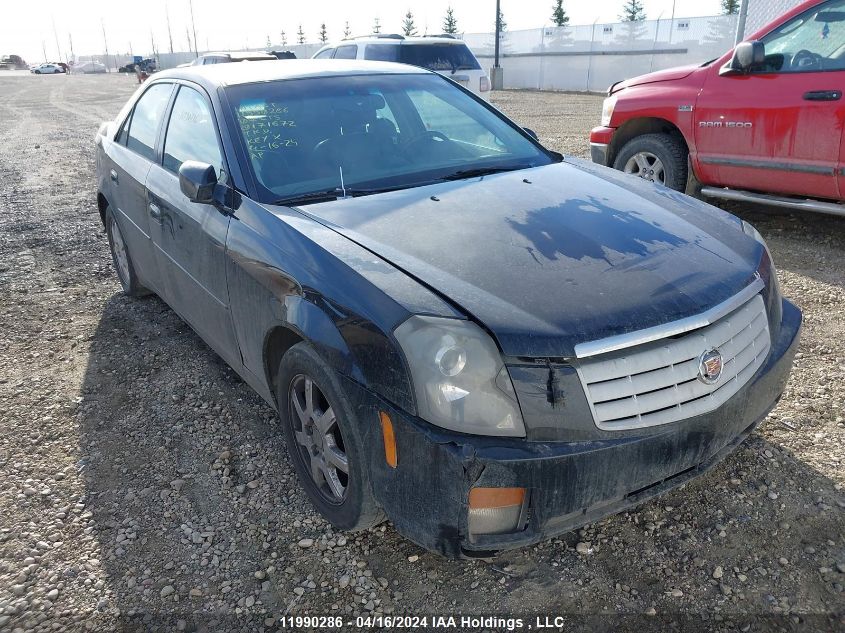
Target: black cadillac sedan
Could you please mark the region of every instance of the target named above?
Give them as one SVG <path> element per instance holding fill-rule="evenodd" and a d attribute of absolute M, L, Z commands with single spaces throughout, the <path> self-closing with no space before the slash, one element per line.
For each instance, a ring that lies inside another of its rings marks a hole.
<path fill-rule="evenodd" d="M 802 314 L 781 295 L 770 253 L 756 229 L 729 214 L 660 186 L 543 149 L 534 136 L 445 77 L 417 68 L 388 63 L 294 60 L 283 63 L 231 64 L 158 73 L 97 134 L 98 203 L 122 288 L 132 297 L 154 292 L 166 302 L 279 413 L 288 449 L 303 487 L 319 512 L 340 529 L 363 529 L 388 518 L 407 538 L 447 556 L 478 556 L 539 541 L 632 506 L 700 475 L 734 449 L 773 408 L 784 388 L 798 340 Z"/>

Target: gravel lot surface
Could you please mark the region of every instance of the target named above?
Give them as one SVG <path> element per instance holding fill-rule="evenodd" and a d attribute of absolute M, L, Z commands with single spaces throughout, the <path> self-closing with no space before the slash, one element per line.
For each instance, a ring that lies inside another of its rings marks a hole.
<path fill-rule="evenodd" d="M 446 561 L 407 542 L 387 524 L 360 534 L 339 534 L 317 516 L 294 479 L 274 413 L 158 298 L 130 299 L 121 295 L 95 205 L 94 135 L 100 121 L 113 117 L 134 89 L 133 77 L 0 76 L 0 556 L 0 631 L 124 630 L 274 630 L 283 615 L 392 613 L 565 614 L 567 625 L 590 624 L 596 628 L 730 631 L 845 630 L 845 221 L 833 217 L 776 214 L 733 207 L 768 238 L 786 294 L 804 310 L 806 323 L 795 368 L 782 402 L 753 436 L 712 473 L 654 502 L 535 547 L 507 553 L 492 562 Z M 494 95 L 494 103 L 559 151 L 586 156 L 588 129 L 599 119 L 600 97 L 509 91 Z"/>

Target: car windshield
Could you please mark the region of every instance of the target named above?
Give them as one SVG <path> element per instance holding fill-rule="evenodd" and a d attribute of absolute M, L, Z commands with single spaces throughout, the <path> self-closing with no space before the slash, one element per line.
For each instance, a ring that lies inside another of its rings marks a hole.
<path fill-rule="evenodd" d="M 512 123 L 437 74 L 374 74 L 369 75 L 310 78 L 240 85 L 227 88 L 237 128 L 258 187 L 258 199 L 263 202 L 273 202 L 326 191 L 373 192 L 514 169 L 521 169 L 548 164 L 557 158 L 534 143 Z"/>

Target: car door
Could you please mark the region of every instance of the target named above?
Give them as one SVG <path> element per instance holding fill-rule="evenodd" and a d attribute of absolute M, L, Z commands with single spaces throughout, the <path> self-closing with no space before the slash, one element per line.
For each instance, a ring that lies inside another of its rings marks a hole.
<path fill-rule="evenodd" d="M 174 100 L 162 141 L 162 161 L 152 166 L 147 180 L 148 212 L 151 224 L 151 234 L 162 275 L 167 302 L 229 363 L 240 364 L 240 357 L 230 313 L 226 276 L 225 246 L 230 217 L 227 212 L 212 205 L 193 203 L 181 192 L 178 174 L 180 165 L 188 159 L 213 165 L 220 181 L 225 181 L 227 170 L 211 105 L 207 95 L 198 88 L 181 83 Z"/>
<path fill-rule="evenodd" d="M 154 83 L 149 86 L 140 97 L 124 121 L 114 142 L 109 145 L 106 168 L 109 176 L 109 189 L 107 197 L 112 207 L 134 265 L 143 285 L 157 292 L 161 290 L 158 267 L 151 239 L 146 197 L 146 182 L 149 171 L 156 157 L 156 144 L 167 106 L 174 88 L 174 83 Z"/>
<path fill-rule="evenodd" d="M 695 132 L 701 181 L 736 188 L 835 199 L 839 194 L 837 172 L 845 111 L 843 92 L 845 88 L 845 0 L 831 0 L 789 20 L 762 38 L 766 53 L 765 62 L 747 74 L 722 74 L 716 65 L 706 79 L 694 110 Z"/>

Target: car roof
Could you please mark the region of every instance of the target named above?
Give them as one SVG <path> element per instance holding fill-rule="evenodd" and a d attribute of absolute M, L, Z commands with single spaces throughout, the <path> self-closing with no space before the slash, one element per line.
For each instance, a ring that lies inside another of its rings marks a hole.
<path fill-rule="evenodd" d="M 234 64 L 218 64 L 206 66 L 191 66 L 163 71 L 155 74 L 155 82 L 170 79 L 182 79 L 195 82 L 210 90 L 233 85 L 321 77 L 337 77 L 370 74 L 432 74 L 427 69 L 397 63 L 359 60 L 334 60 L 294 59 L 292 60 L 276 60 L 258 63 L 245 62 Z"/>
<path fill-rule="evenodd" d="M 199 56 L 200 58 L 209 57 L 228 57 L 231 59 L 273 59 L 274 57 L 266 52 L 260 51 L 248 52 L 250 51 L 239 51 L 231 52 L 222 51 L 218 52 L 211 52 L 205 53 Z"/>
<path fill-rule="evenodd" d="M 413 44 L 428 44 L 467 45 L 463 40 L 450 37 L 428 36 L 407 36 L 389 35 L 373 35 L 352 37 L 330 45 L 330 47 L 335 48 L 339 46 L 360 43 L 375 43 L 392 45 Z"/>

